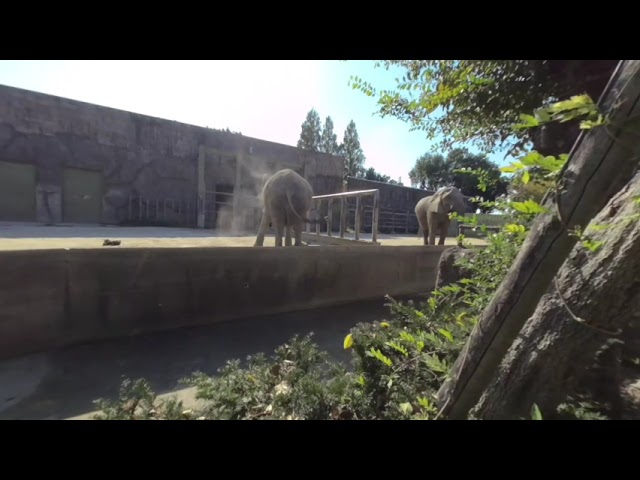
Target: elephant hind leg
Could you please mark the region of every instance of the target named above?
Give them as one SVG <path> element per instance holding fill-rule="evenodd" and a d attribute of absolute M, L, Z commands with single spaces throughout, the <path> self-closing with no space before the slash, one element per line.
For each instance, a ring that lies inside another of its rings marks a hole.
<path fill-rule="evenodd" d="M 274 225 L 275 233 L 275 247 L 283 247 L 283 237 L 285 233 L 286 228 L 284 219 L 280 218 L 279 219 L 273 218 L 272 219 Z"/>
<path fill-rule="evenodd" d="M 302 242 L 301 238 L 303 227 L 303 223 L 301 222 L 296 222 L 293 226 L 294 233 L 295 237 L 295 246 L 301 246 Z"/>
<path fill-rule="evenodd" d="M 443 245 L 445 244 L 445 240 L 447 235 L 449 226 L 449 222 L 445 221 L 440 225 L 440 232 L 439 245 Z"/>
<path fill-rule="evenodd" d="M 428 223 L 425 221 L 421 221 L 419 218 L 419 224 L 421 232 L 422 232 L 423 242 L 424 245 L 429 245 L 429 230 Z"/>
<path fill-rule="evenodd" d="M 292 246 L 291 229 L 292 227 L 290 226 L 286 226 L 285 229 L 285 246 Z"/>
<path fill-rule="evenodd" d="M 262 217 L 259 228 L 258 234 L 255 241 L 254 246 L 260 246 L 260 247 L 264 245 L 264 239 L 267 227 L 270 222 L 270 216 L 266 208 L 263 212 Z"/>

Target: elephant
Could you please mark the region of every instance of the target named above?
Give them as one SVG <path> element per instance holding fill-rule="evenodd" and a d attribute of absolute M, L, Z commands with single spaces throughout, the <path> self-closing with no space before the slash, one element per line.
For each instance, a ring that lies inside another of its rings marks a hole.
<path fill-rule="evenodd" d="M 254 246 L 263 246 L 266 229 L 272 223 L 275 230 L 275 247 L 281 247 L 283 234 L 285 235 L 285 246 L 291 246 L 291 230 L 293 230 L 295 241 L 294 246 L 302 246 L 301 238 L 304 223 L 313 223 L 306 217 L 312 205 L 313 190 L 308 181 L 291 169 L 283 169 L 271 176 L 263 175 L 262 199 L 263 211 L 258 233 Z"/>
<path fill-rule="evenodd" d="M 449 212 L 455 212 L 462 217 L 466 211 L 466 205 L 462 193 L 455 187 L 446 187 L 433 195 L 425 197 L 418 201 L 415 208 L 415 212 L 420 226 L 423 232 L 424 241 L 424 245 L 435 245 L 436 235 L 439 232 L 439 241 L 438 245 L 444 245 L 446 236 L 450 223 Z"/>

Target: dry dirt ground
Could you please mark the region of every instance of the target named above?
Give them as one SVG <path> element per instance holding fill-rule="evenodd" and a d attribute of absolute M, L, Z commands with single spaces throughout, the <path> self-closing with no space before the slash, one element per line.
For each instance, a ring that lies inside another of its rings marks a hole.
<path fill-rule="evenodd" d="M 255 234 L 249 233 L 237 234 L 221 233 L 211 230 L 190 229 L 186 228 L 143 227 L 93 226 L 79 226 L 75 225 L 63 226 L 47 226 L 36 224 L 0 223 L 0 250 L 20 250 L 70 248 L 101 248 L 105 239 L 122 241 L 118 248 L 130 248 L 151 247 L 158 248 L 179 247 L 183 248 L 196 247 L 207 247 L 252 246 L 255 240 Z M 415 235 L 388 235 L 382 234 L 377 238 L 383 246 L 401 246 L 422 245 L 422 239 Z M 265 240 L 265 246 L 273 246 L 275 241 L 271 233 Z M 456 238 L 446 238 L 446 245 L 456 245 Z M 482 239 L 469 239 L 469 243 L 484 244 Z M 371 240 L 371 234 L 363 234 L 361 240 Z M 353 239 L 353 233 L 347 236 Z"/>

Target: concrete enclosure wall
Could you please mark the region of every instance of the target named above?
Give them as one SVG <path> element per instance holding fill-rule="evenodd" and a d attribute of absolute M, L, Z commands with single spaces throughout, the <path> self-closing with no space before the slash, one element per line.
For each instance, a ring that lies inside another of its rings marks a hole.
<path fill-rule="evenodd" d="M 77 343 L 253 316 L 306 309 L 377 298 L 383 301 L 383 295 L 410 295 L 430 292 L 435 283 L 438 261 L 445 247 L 318 246 L 303 248 L 248 248 L 244 247 L 135 249 L 8 251 L 0 252 L 0 270 L 6 273 L 0 279 L 0 359 L 67 346 Z"/>
<path fill-rule="evenodd" d="M 98 223 L 118 224 L 126 220 L 154 220 L 161 224 L 181 223 L 188 226 L 215 227 L 221 222 L 226 226 L 257 230 L 255 215 L 257 184 L 263 174 L 289 167 L 305 175 L 318 195 L 339 192 L 342 187 L 343 159 L 337 156 L 307 152 L 298 148 L 225 132 L 152 117 L 16 88 L 0 85 L 0 161 L 7 172 L 9 164 L 35 166 L 35 187 L 29 184 L 24 173 L 24 194 L 34 199 L 34 213 L 29 213 L 28 206 L 19 213 L 0 195 L 0 217 L 9 216 L 8 220 L 25 220 L 24 216 L 32 216 L 31 220 L 48 223 L 75 222 L 89 218 Z M 82 176 L 82 170 L 90 181 L 80 184 L 73 180 Z M 220 208 L 220 198 L 228 199 L 227 206 Z"/>

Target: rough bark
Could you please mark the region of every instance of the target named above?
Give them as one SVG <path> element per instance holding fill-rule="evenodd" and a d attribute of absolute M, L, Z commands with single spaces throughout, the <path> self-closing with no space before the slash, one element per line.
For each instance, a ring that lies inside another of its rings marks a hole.
<path fill-rule="evenodd" d="M 576 226 L 584 227 L 605 206 L 609 199 L 626 185 L 637 171 L 640 145 L 637 141 L 638 132 L 626 125 L 627 121 L 640 115 L 640 61 L 623 61 L 605 92 L 599 106 L 612 117 L 613 126 L 596 129 L 580 137 L 573 149 L 559 181 L 557 194 L 547 196 L 543 204 L 552 213 L 538 216 L 513 265 L 490 303 L 485 309 L 461 354 L 454 364 L 450 377 L 443 385 L 438 393 L 438 402 L 445 418 L 465 418 L 489 384 L 498 367 L 527 320 L 534 312 L 540 300 L 578 240 L 568 233 Z"/>
<path fill-rule="evenodd" d="M 499 419 L 528 418 L 532 405 L 537 404 L 544 416 L 550 417 L 554 415 L 559 404 L 597 378 L 589 375 L 589 368 L 598 361 L 597 354 L 603 350 L 612 357 L 604 362 L 613 367 L 619 363 L 619 349 L 606 348 L 608 340 L 619 337 L 606 332 L 626 331 L 633 317 L 640 314 L 640 205 L 634 198 L 640 198 L 640 173 L 594 218 L 592 225 L 607 225 L 607 229 L 588 234 L 593 240 L 605 242 L 598 251 L 593 252 L 578 243 L 557 274 L 557 288 L 554 281 L 502 363 L 496 376 L 472 412 L 473 416 L 484 419 Z M 592 394 L 615 401 L 621 385 L 614 369 L 604 369 L 599 379 L 602 383 L 589 385 Z"/>

